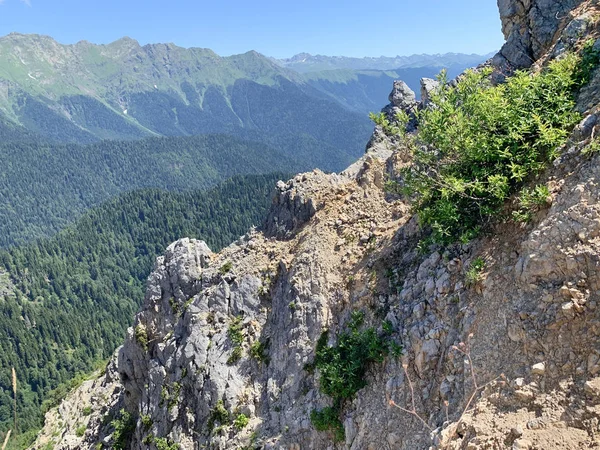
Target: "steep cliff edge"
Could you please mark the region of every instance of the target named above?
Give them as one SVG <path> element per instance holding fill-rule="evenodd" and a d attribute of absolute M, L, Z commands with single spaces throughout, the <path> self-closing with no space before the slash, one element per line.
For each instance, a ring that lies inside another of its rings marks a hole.
<path fill-rule="evenodd" d="M 58 410 L 52 411 L 35 449 L 53 440 L 56 448 L 119 448 L 121 442 L 134 449 L 255 449 L 504 449 L 572 449 L 598 446 L 600 415 L 600 188 L 599 154 L 585 154 L 596 133 L 600 77 L 597 73 L 579 96 L 578 108 L 587 115 L 544 176 L 550 190 L 547 207 L 536 213 L 529 224 L 497 223 L 490 234 L 465 244 L 423 249 L 421 231 L 406 199 L 388 193 L 384 184 L 405 162 L 381 129 L 376 133 L 364 158 L 344 173 L 327 175 L 317 170 L 280 183 L 263 232 L 253 230 L 217 255 L 202 242 L 184 239 L 171 245 L 150 276 L 144 305 L 118 355 L 118 368 L 110 366 L 105 379 L 95 382 L 105 395 L 75 393 Z M 597 34 L 600 11 L 597 1 L 500 1 L 499 5 L 508 41 L 501 54 L 515 67 L 531 64 L 509 57 L 521 51 L 537 60 L 558 55 Z M 398 83 L 387 111 L 418 107 Z M 365 355 L 365 380 L 345 376 L 357 373 L 345 355 Z M 339 390 L 361 387 L 335 404 L 331 386 Z M 335 411 L 335 418 L 314 412 Z M 315 430 L 330 424 L 332 432 Z"/>

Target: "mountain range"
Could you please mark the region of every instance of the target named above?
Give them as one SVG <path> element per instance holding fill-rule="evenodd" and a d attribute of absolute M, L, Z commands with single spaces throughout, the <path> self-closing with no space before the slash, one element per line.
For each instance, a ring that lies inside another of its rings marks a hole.
<path fill-rule="evenodd" d="M 256 52 L 223 58 L 206 49 L 184 49 L 171 44 L 140 45 L 132 39 L 124 38 L 107 45 L 98 45 L 82 42 L 72 45 L 62 45 L 47 36 L 12 34 L 0 39 L 0 112 L 5 120 L 55 142 L 91 143 L 103 139 L 137 139 L 153 136 L 181 136 L 208 133 L 225 133 L 245 138 L 248 133 L 259 132 L 278 138 L 313 140 L 314 151 L 325 149 L 336 162 L 329 169 L 339 169 L 362 153 L 364 138 L 372 129 L 367 118 L 346 109 L 306 83 L 294 72 L 280 67 Z"/>
<path fill-rule="evenodd" d="M 246 138 L 248 133 L 259 132 L 279 138 L 313 140 L 314 151 L 328 151 L 332 165 L 321 167 L 332 170 L 341 169 L 361 154 L 372 127 L 366 118 L 369 111 L 378 110 L 385 103 L 393 79 L 403 78 L 417 93 L 419 78 L 435 76 L 444 66 L 454 75 L 485 60 L 486 56 L 456 54 L 386 58 L 353 58 L 298 55 L 288 60 L 273 60 L 253 51 L 222 58 L 209 49 L 179 47 L 173 44 L 151 44 L 142 46 L 133 39 L 123 38 L 107 45 L 97 45 L 84 41 L 64 46 L 48 36 L 13 34 L 0 38 L 0 116 L 6 122 L 23 127 L 53 141 L 89 143 L 102 139 L 138 139 L 151 136 L 177 136 L 207 133 L 226 133 Z"/>
<path fill-rule="evenodd" d="M 358 70 L 390 70 L 427 67 L 434 67 L 443 68 L 458 65 L 468 67 L 472 67 L 493 56 L 493 52 L 485 55 L 456 53 L 434 54 L 416 54 L 405 56 L 385 57 L 387 56 L 359 58 L 355 57 L 314 55 L 307 53 L 301 53 L 287 59 L 273 59 L 276 63 L 300 73 L 317 72 L 327 70 L 345 69 Z"/>

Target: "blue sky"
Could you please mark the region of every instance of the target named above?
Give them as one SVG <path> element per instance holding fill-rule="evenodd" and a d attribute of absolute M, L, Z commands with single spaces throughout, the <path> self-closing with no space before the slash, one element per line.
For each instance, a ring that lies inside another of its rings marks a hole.
<path fill-rule="evenodd" d="M 356 56 L 391 56 L 418 53 L 443 53 L 447 52 L 486 53 L 499 49 L 503 42 L 495 0 L 381 0 L 372 2 L 352 0 L 192 0 L 0 0 L 0 36 L 13 32 L 47 34 L 64 43 L 74 43 L 82 39 L 97 43 L 107 43 L 128 35 L 141 43 L 170 42 L 186 47 L 207 47 L 222 55 L 227 55 L 254 50 L 269 56 L 286 57 L 305 51 L 314 54 Z"/>

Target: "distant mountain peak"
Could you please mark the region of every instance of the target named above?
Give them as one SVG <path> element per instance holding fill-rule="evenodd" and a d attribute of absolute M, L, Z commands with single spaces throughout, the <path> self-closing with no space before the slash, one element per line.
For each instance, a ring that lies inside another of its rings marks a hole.
<path fill-rule="evenodd" d="M 138 41 L 130 37 L 126 36 L 123 37 L 118 39 L 107 45 L 110 46 L 135 46 L 140 47 L 140 45 Z"/>
<path fill-rule="evenodd" d="M 316 55 L 304 52 L 295 55 L 290 58 L 278 59 L 271 59 L 278 64 L 301 73 L 316 72 L 327 70 L 345 69 L 358 70 L 390 70 L 425 67 L 446 67 L 453 64 L 474 66 L 491 57 L 494 53 L 484 55 L 455 53 L 433 54 L 416 54 L 405 56 L 356 57 Z"/>

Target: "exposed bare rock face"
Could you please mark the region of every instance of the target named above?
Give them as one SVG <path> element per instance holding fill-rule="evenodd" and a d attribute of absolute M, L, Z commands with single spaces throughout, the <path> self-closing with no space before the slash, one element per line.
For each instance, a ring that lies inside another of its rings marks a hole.
<path fill-rule="evenodd" d="M 49 448 L 66 449 L 93 448 L 104 443 L 108 446 L 112 441 L 111 436 L 112 430 L 109 423 L 111 418 L 118 413 L 123 406 L 123 399 L 124 389 L 117 368 L 117 358 L 115 354 L 103 373 L 95 373 L 92 379 L 85 381 L 76 389 L 57 407 L 52 409 L 46 414 L 44 427 L 31 449 L 44 450 Z"/>
<path fill-rule="evenodd" d="M 380 131 L 361 160 L 341 174 L 305 173 L 277 186 L 272 207 L 262 231 L 253 230 L 217 255 L 201 241 L 183 239 L 171 245 L 149 278 L 145 302 L 118 356 L 119 383 L 108 388 L 104 378 L 77 391 L 61 407 L 64 427 L 47 425 L 36 449 L 49 441 L 53 428 L 61 428 L 54 449 L 110 448 L 115 438 L 111 427 L 95 425 L 125 407 L 135 419 L 129 449 L 381 449 L 398 450 L 571 449 L 600 447 L 600 157 L 581 154 L 599 128 L 596 111 L 600 80 L 596 74 L 579 99 L 578 107 L 586 116 L 545 176 L 552 193 L 547 205 L 528 225 L 498 224 L 490 235 L 466 244 L 424 251 L 419 245 L 422 235 L 406 199 L 386 193 L 385 183 L 405 161 L 400 148 Z M 311 412 L 333 404 L 320 389 L 320 370 L 314 370 L 315 347 L 324 329 L 329 329 L 329 344 L 336 344 L 339 333 L 347 329 L 354 311 L 363 311 L 366 325 L 404 347 L 401 358 L 390 353 L 382 363 L 370 365 L 365 386 L 341 410 L 345 438 L 337 443 L 331 433 L 317 431 L 310 419 Z M 584 18 L 600 13 L 595 1 L 540 2 L 499 2 L 509 46 L 521 42 L 533 56 L 559 54 L 587 36 L 595 25 Z M 88 431 L 78 438 L 76 414 L 95 389 L 111 391 L 90 413 Z M 398 84 L 392 94 L 392 107 L 416 107 Z M 476 257 L 485 260 L 485 270 L 476 281 L 466 275 Z M 58 424 L 56 409 L 49 417 L 49 424 Z M 423 89 L 430 89 L 434 82 L 426 81 Z"/>
<path fill-rule="evenodd" d="M 502 29 L 506 42 L 497 57 L 501 57 L 515 68 L 529 67 L 549 50 L 555 40 L 557 32 L 566 26 L 572 19 L 571 12 L 586 0 L 497 0 L 502 24 Z"/>

